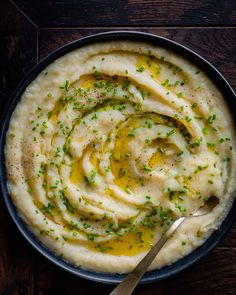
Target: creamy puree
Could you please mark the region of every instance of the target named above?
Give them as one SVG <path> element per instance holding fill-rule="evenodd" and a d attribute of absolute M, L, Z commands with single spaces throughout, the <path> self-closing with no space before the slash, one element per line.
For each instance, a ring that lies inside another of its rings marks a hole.
<path fill-rule="evenodd" d="M 114 273 L 130 272 L 134 267 L 175 219 L 193 213 L 212 195 L 220 199 L 219 205 L 207 216 L 188 219 L 165 245 L 150 267 L 155 269 L 172 263 L 196 249 L 224 219 L 232 202 L 231 194 L 235 186 L 235 137 L 232 119 L 222 95 L 205 74 L 188 61 L 170 51 L 149 44 L 123 41 L 116 41 L 85 46 L 63 56 L 52 63 L 27 87 L 11 118 L 5 150 L 10 195 L 20 214 L 34 234 L 50 249 L 74 265 L 93 270 Z"/>

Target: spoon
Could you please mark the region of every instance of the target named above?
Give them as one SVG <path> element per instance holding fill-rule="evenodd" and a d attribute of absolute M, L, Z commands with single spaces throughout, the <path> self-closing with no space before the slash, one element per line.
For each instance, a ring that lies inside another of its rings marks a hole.
<path fill-rule="evenodd" d="M 183 222 L 186 218 L 197 217 L 205 215 L 211 212 L 214 208 L 219 202 L 218 198 L 212 196 L 207 200 L 203 206 L 198 209 L 195 213 L 190 216 L 185 217 L 181 217 L 174 221 L 163 235 L 152 248 L 137 265 L 133 270 L 109 295 L 130 295 L 133 291 L 146 271 L 148 267 L 157 255 L 168 239 L 176 230 Z"/>

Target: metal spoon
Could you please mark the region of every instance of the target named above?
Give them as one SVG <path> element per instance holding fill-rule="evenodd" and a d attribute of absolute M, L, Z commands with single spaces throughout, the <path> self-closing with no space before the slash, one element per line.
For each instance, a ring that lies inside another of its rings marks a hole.
<path fill-rule="evenodd" d="M 127 277 L 108 295 L 130 295 L 133 291 L 146 271 L 148 267 L 154 259 L 168 239 L 176 230 L 183 222 L 186 219 L 192 217 L 197 217 L 205 215 L 211 212 L 214 208 L 219 202 L 219 199 L 215 197 L 210 197 L 203 206 L 198 209 L 195 213 L 190 216 L 178 218 L 178 219 L 174 221 L 168 229 L 159 240 L 146 255 L 138 264 L 131 273 L 127 275 Z"/>

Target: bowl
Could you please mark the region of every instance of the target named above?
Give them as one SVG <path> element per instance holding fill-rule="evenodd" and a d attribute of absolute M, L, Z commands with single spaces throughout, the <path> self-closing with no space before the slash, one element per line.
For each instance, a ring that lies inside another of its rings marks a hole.
<path fill-rule="evenodd" d="M 90 280 L 105 283 L 116 284 L 122 281 L 125 275 L 95 272 L 82 269 L 64 260 L 55 254 L 40 242 L 37 238 L 28 228 L 26 224 L 18 214 L 16 207 L 14 205 L 8 192 L 6 171 L 4 155 L 4 149 L 9 122 L 12 114 L 25 89 L 45 67 L 61 56 L 80 47 L 97 42 L 101 42 L 115 40 L 141 41 L 166 48 L 184 57 L 196 65 L 207 74 L 210 79 L 216 84 L 223 95 L 230 109 L 236 109 L 236 97 L 233 90 L 229 84 L 219 71 L 206 60 L 188 48 L 175 42 L 162 37 L 150 34 L 132 31 L 115 31 L 111 32 L 102 33 L 79 39 L 64 46 L 58 49 L 45 58 L 30 71 L 17 87 L 10 98 L 1 119 L 0 144 L 0 181 L 2 193 L 6 206 L 14 222 L 23 236 L 35 249 L 52 262 L 63 269 L 77 276 Z M 159 269 L 148 272 L 142 278 L 141 283 L 149 283 L 158 281 L 174 275 L 187 268 L 208 254 L 223 238 L 232 226 L 236 218 L 236 199 L 235 199 L 229 212 L 219 228 L 213 232 L 209 238 L 198 248 L 178 261 L 172 264 Z M 234 122 L 236 122 L 236 114 L 232 112 Z"/>

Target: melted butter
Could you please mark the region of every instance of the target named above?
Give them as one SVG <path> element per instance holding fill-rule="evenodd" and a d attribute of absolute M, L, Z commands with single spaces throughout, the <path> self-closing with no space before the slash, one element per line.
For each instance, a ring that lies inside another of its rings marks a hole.
<path fill-rule="evenodd" d="M 160 140 L 160 138 L 157 142 L 157 149 L 155 153 L 154 153 L 149 161 L 149 166 L 153 168 L 157 167 L 161 168 L 162 164 L 170 163 L 170 161 L 173 161 L 174 164 L 174 157 L 178 154 L 179 150 L 178 149 L 174 144 L 166 142 L 166 140 Z"/>
<path fill-rule="evenodd" d="M 127 192 L 135 188 L 142 183 L 141 179 L 136 177 L 130 167 L 129 158 L 130 154 L 128 148 L 129 143 L 134 139 L 135 135 L 136 129 L 146 127 L 145 123 L 147 119 L 152 119 L 152 124 L 157 123 L 155 124 L 163 123 L 163 119 L 158 116 L 151 115 L 146 118 L 138 117 L 133 117 L 127 121 L 127 122 L 121 129 L 118 133 L 116 138 L 114 147 L 113 156 L 111 159 L 111 170 L 114 176 L 115 176 L 114 181 L 115 184 Z M 160 152 L 161 148 L 165 149 L 168 143 L 164 143 L 157 143 L 157 152 L 153 154 L 150 160 L 149 164 L 151 167 L 162 166 L 168 157 Z"/>
<path fill-rule="evenodd" d="M 154 238 L 154 233 L 157 229 L 153 229 L 141 227 L 139 230 L 125 234 L 123 237 L 116 237 L 106 242 L 99 243 L 93 242 L 87 242 L 87 246 L 90 250 L 98 252 L 102 252 L 117 256 L 121 255 L 130 256 L 138 254 L 150 249 L 154 242 L 155 236 Z"/>
<path fill-rule="evenodd" d="M 149 165 L 151 168 L 158 167 L 162 166 L 165 162 L 166 158 L 166 156 L 158 150 L 158 151 L 154 153 L 149 161 Z"/>
<path fill-rule="evenodd" d="M 152 79 L 159 80 L 160 78 L 161 66 L 162 65 L 154 61 L 149 57 L 145 55 L 140 54 L 137 59 L 136 65 L 139 70 L 139 68 L 143 68 L 147 71 L 148 71 Z"/>
<path fill-rule="evenodd" d="M 113 153 L 113 157 L 111 159 L 111 170 L 114 176 L 114 182 L 115 184 L 128 192 L 127 188 L 132 190 L 136 187 L 139 181 L 133 174 L 130 168 L 129 161 L 129 156 L 130 156 L 128 148 L 127 149 L 129 142 L 133 140 L 133 136 L 128 136 L 134 131 L 135 133 L 135 128 L 140 126 L 140 118 L 133 118 L 129 120 L 128 125 L 121 129 L 115 141 L 115 145 Z"/>
<path fill-rule="evenodd" d="M 99 160 L 96 152 L 93 152 L 92 154 L 91 152 L 90 161 L 93 165 L 96 170 L 100 169 L 99 168 Z"/>
<path fill-rule="evenodd" d="M 78 160 L 72 160 L 72 165 L 71 169 L 70 180 L 74 185 L 78 185 L 79 183 L 84 181 L 84 171 L 82 165 L 82 159 Z M 95 153 L 91 153 L 90 160 L 90 161 L 94 168 L 93 169 L 96 173 L 99 169 L 99 160 Z"/>
<path fill-rule="evenodd" d="M 81 82 L 80 87 L 85 90 L 89 89 L 90 87 L 90 89 L 94 87 L 94 82 L 96 81 L 93 76 L 89 75 L 85 75 L 87 76 L 84 76 Z"/>
<path fill-rule="evenodd" d="M 77 143 L 81 143 L 85 141 L 86 138 L 81 136 L 77 138 L 76 141 Z"/>
<path fill-rule="evenodd" d="M 82 165 L 82 161 L 80 160 L 76 160 L 78 161 L 72 161 L 72 165 L 71 170 L 70 181 L 75 185 L 79 185 L 77 184 L 81 182 L 84 181 L 84 175 Z"/>
<path fill-rule="evenodd" d="M 111 169 L 114 176 L 115 176 L 114 183 L 121 188 L 126 191 L 129 192 L 129 190 L 127 190 L 127 188 L 132 190 L 133 189 L 137 186 L 137 179 L 136 181 L 133 175 L 131 170 L 130 172 L 130 169 L 128 161 L 123 160 L 118 162 L 113 160 L 111 160 Z"/>
<path fill-rule="evenodd" d="M 142 68 L 149 73 L 151 78 L 161 84 L 167 91 L 168 92 L 170 90 L 177 95 L 177 94 L 183 90 L 183 87 L 179 84 L 184 81 L 185 84 L 187 80 L 188 82 L 188 77 L 184 71 L 180 68 L 170 62 L 162 60 L 160 60 L 152 56 L 145 55 L 141 54 L 138 54 L 136 64 L 137 70 L 141 68 Z"/>

